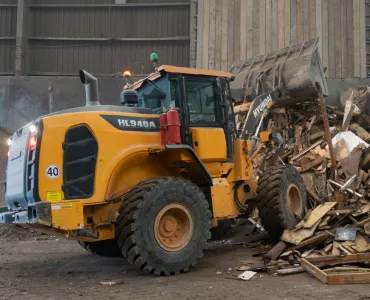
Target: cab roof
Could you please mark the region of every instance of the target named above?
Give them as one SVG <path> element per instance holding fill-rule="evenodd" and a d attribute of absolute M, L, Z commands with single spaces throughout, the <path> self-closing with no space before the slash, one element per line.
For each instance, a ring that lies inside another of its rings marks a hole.
<path fill-rule="evenodd" d="M 161 77 L 166 73 L 170 73 L 185 74 L 194 75 L 213 76 L 220 77 L 231 78 L 232 74 L 224 71 L 210 70 L 194 68 L 180 67 L 168 65 L 163 65 L 158 68 L 158 71 L 155 72 L 144 78 L 137 81 L 130 86 L 127 85 L 123 88 L 128 89 L 126 88 L 136 89 L 141 87 L 144 81 L 148 79 L 148 80 L 153 81 Z"/>

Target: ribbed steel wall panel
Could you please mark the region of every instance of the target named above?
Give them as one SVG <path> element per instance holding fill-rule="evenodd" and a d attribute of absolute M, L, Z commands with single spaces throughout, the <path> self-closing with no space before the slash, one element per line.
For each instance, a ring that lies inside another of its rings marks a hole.
<path fill-rule="evenodd" d="M 152 71 L 149 61 L 149 54 L 153 52 L 158 53 L 162 63 L 186 66 L 189 64 L 189 41 L 136 42 L 93 42 L 89 41 L 81 42 L 67 41 L 31 41 L 29 55 L 29 74 L 39 75 L 42 73 L 46 75 L 68 75 L 77 74 L 79 68 L 84 68 L 95 74 L 121 74 L 124 69 L 130 69 L 136 75 L 147 74 Z"/>
<path fill-rule="evenodd" d="M 189 37 L 190 5 L 181 3 L 190 3 L 186 1 L 160 1 L 146 1 L 146 3 L 157 4 L 164 3 L 168 5 L 134 6 L 67 7 L 39 6 L 31 6 L 29 13 L 29 24 L 28 30 L 29 42 L 27 74 L 48 75 L 63 75 L 74 74 L 82 67 L 96 74 L 110 74 L 121 73 L 125 68 L 129 68 L 137 75 L 152 72 L 149 60 L 149 54 L 157 51 L 161 63 L 189 66 Z M 107 1 L 77 1 L 59 0 L 51 4 L 95 4 L 107 3 Z M 51 3 L 43 0 L 34 0 L 39 4 L 49 4 Z M 117 38 L 136 40 L 113 41 Z M 137 2 L 143 3 L 143 1 L 126 1 L 131 4 Z M 143 38 L 149 39 L 149 41 L 139 41 Z M 180 5 L 171 5 L 172 2 Z"/>
<path fill-rule="evenodd" d="M 7 37 L 11 36 L 15 37 L 16 33 L 16 22 L 17 8 L 15 7 L 0 7 L 0 37 Z"/>
<path fill-rule="evenodd" d="M 166 6 L 162 7 L 121 7 L 112 9 L 104 7 L 98 8 L 89 7 L 85 8 L 32 8 L 30 11 L 31 26 L 29 26 L 29 36 L 58 37 L 119 37 L 128 38 L 189 36 L 189 7 L 185 6 Z"/>
<path fill-rule="evenodd" d="M 8 74 L 12 74 L 14 73 L 15 65 L 15 39 L 11 40 L 0 40 L 0 75 Z"/>
<path fill-rule="evenodd" d="M 14 73 L 15 46 L 15 42 L 17 17 L 17 6 L 0 6 L 0 75 L 6 74 L 10 74 Z M 0 0 L 0 4 L 3 5 L 11 4 L 12 5 L 16 4 L 16 1 L 12 0 Z"/>
<path fill-rule="evenodd" d="M 17 0 L 0 0 L 0 5 L 3 4 L 17 4 Z"/>

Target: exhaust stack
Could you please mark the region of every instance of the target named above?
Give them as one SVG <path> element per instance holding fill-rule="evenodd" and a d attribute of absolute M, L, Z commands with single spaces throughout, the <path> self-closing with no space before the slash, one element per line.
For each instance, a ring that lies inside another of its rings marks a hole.
<path fill-rule="evenodd" d="M 86 102 L 86 106 L 93 106 L 100 105 L 99 98 L 98 87 L 98 83 L 97 78 L 92 75 L 84 70 L 80 68 L 79 74 L 81 82 L 81 83 L 85 85 Z"/>

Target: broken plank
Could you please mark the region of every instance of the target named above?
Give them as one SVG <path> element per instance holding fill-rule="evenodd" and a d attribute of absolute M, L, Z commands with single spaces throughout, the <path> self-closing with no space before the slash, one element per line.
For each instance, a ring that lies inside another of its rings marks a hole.
<path fill-rule="evenodd" d="M 281 276 L 295 274 L 301 273 L 305 271 L 302 267 L 295 267 L 297 268 L 293 268 L 283 269 L 277 270 L 277 272 L 276 273 Z"/>
<path fill-rule="evenodd" d="M 318 220 L 316 224 L 310 228 L 307 229 L 305 228 L 300 229 L 296 231 L 293 230 L 295 229 L 286 229 L 283 234 L 282 236 L 282 240 L 289 243 L 296 245 L 298 245 L 304 240 L 312 236 L 314 233 L 320 222 L 320 220 Z"/>
<path fill-rule="evenodd" d="M 323 162 L 325 158 L 320 156 L 321 157 L 319 157 L 313 161 L 304 166 L 300 169 L 300 173 L 306 172 L 307 171 L 319 164 Z"/>
<path fill-rule="evenodd" d="M 328 266 L 341 265 L 353 263 L 361 263 L 370 261 L 370 253 L 364 253 L 360 254 L 354 254 L 343 256 L 339 255 L 335 256 L 316 257 L 307 258 L 307 260 L 319 267 L 322 266 Z"/>
<path fill-rule="evenodd" d="M 283 252 L 288 246 L 288 244 L 283 241 L 281 241 L 271 249 L 265 256 L 267 258 L 271 260 L 276 260 Z"/>
<path fill-rule="evenodd" d="M 332 210 L 327 213 L 327 216 L 334 216 L 345 215 L 353 213 L 356 210 L 352 208 L 353 209 L 344 209 Z"/>
<path fill-rule="evenodd" d="M 316 147 L 317 146 L 321 144 L 321 143 L 325 141 L 322 140 L 320 140 L 318 141 L 300 153 L 296 155 L 293 157 L 292 157 L 291 161 L 293 161 L 297 159 L 305 154 Z"/>
<path fill-rule="evenodd" d="M 370 133 L 362 127 L 356 123 L 354 123 L 349 126 L 349 129 L 352 131 L 359 137 L 366 142 L 370 142 Z"/>
<path fill-rule="evenodd" d="M 301 260 L 301 262 L 302 268 L 322 282 L 325 283 L 327 283 L 327 277 L 326 273 L 321 270 L 316 266 L 303 257 Z"/>
<path fill-rule="evenodd" d="M 326 202 L 326 203 L 318 205 L 311 213 L 308 220 L 307 221 L 303 220 L 295 227 L 299 228 L 310 228 L 312 227 L 327 214 L 330 209 L 334 207 L 337 203 L 338 202 Z"/>
<path fill-rule="evenodd" d="M 305 240 L 298 245 L 291 248 L 291 250 L 295 250 L 303 248 L 309 246 L 313 246 L 318 244 L 324 241 L 331 236 L 326 232 L 321 232 L 316 235 L 312 237 Z"/>

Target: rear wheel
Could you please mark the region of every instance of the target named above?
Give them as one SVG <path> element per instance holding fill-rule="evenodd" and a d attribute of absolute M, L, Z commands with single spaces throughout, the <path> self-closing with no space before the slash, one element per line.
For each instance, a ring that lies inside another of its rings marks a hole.
<path fill-rule="evenodd" d="M 294 227 L 297 223 L 303 219 L 305 215 L 307 207 L 307 198 L 305 186 L 299 172 L 292 166 L 282 166 L 280 167 L 274 167 L 266 170 L 259 180 L 258 185 L 258 189 L 257 204 L 262 224 L 267 231 L 274 240 L 279 239 L 285 229 Z"/>
<path fill-rule="evenodd" d="M 117 257 L 122 256 L 122 254 L 119 247 L 118 246 L 117 241 L 116 239 L 112 239 L 110 240 L 105 240 L 94 242 L 88 242 L 78 241 L 79 245 L 85 249 L 85 250 L 97 255 L 107 257 Z"/>
<path fill-rule="evenodd" d="M 203 251 L 210 236 L 211 219 L 211 213 L 204 195 L 197 186 L 186 180 L 172 177 L 147 180 L 141 183 L 125 195 L 116 222 L 116 231 L 118 242 L 123 254 L 131 264 L 138 266 L 145 273 L 152 273 L 160 275 L 172 275 L 187 271 L 189 267 L 194 266 L 203 255 Z"/>

